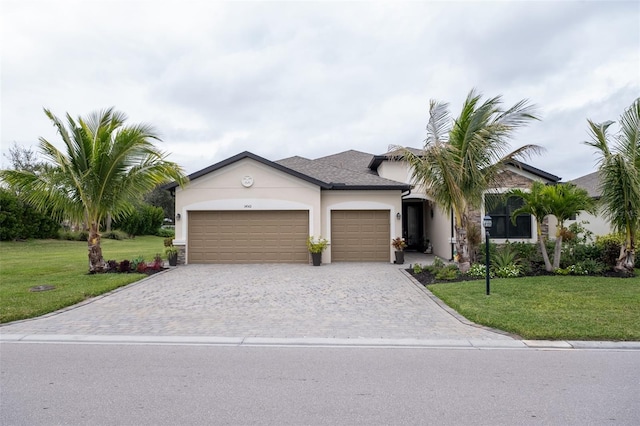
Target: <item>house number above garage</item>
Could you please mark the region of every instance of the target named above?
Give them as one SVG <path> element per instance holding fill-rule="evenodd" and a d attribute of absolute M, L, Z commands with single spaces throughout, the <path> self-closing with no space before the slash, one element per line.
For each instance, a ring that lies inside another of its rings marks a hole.
<path fill-rule="evenodd" d="M 248 175 L 247 175 L 243 177 L 242 176 L 241 182 L 244 187 L 250 187 L 254 184 L 254 180 L 252 176 Z"/>

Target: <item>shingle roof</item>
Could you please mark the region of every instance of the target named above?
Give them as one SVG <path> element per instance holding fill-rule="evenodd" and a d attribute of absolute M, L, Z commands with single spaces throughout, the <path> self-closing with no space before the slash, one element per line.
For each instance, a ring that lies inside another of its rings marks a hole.
<path fill-rule="evenodd" d="M 597 171 L 570 181 L 568 182 L 575 184 L 577 187 L 585 189 L 591 197 L 598 198 L 600 197 L 601 193 L 599 189 L 600 181 L 599 177 L 599 173 Z"/>
<path fill-rule="evenodd" d="M 559 182 L 562 178 L 519 161 L 511 161 L 509 164 L 552 182 Z M 402 153 L 400 149 L 396 149 L 381 155 L 376 155 L 372 157 L 368 166 L 373 170 L 377 170 L 381 163 L 392 159 L 393 158 L 398 159 L 402 157 Z M 422 149 L 407 147 L 407 150 L 418 156 L 422 155 L 423 150 Z"/>
<path fill-rule="evenodd" d="M 312 160 L 302 159 L 298 156 L 276 161 L 276 163 L 290 168 L 296 171 L 331 185 L 331 189 L 394 189 L 409 190 L 411 185 L 379 177 L 375 171 L 370 170 L 367 166 L 373 155 L 355 150 L 344 151 L 344 152 Z"/>

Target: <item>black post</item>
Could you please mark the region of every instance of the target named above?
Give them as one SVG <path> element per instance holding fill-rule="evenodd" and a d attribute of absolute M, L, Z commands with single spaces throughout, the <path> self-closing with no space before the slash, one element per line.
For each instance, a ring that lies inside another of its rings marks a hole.
<path fill-rule="evenodd" d="M 486 255 L 486 295 L 490 295 L 490 254 L 489 252 L 490 248 L 489 243 L 489 239 L 490 235 L 488 230 L 487 229 L 485 238 L 486 242 L 486 249 L 485 247 Z"/>

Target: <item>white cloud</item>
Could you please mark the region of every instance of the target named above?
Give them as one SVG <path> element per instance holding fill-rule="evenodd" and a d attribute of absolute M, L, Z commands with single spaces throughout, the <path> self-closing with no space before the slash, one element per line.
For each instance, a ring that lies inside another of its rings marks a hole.
<path fill-rule="evenodd" d="M 379 154 L 390 144 L 418 146 L 422 143 L 430 98 L 450 102 L 454 116 L 472 86 L 489 96 L 503 94 L 506 106 L 526 97 L 539 106 L 545 119 L 519 132 L 513 144 L 538 143 L 548 148 L 545 155 L 531 160 L 532 165 L 570 179 L 593 170 L 592 154 L 581 142 L 586 139 L 586 119 L 616 119 L 640 92 L 640 4 L 635 2 L 220 2 L 191 1 L 4 1 L 2 5 L 2 94 L 1 140 L 4 153 L 13 141 L 32 146 L 40 135 L 55 141 L 55 132 L 41 110 L 44 106 L 59 114 L 81 115 L 112 105 L 128 114 L 131 121 L 153 123 L 165 141 L 162 147 L 190 173 L 246 149 L 274 160 L 296 154 L 312 158 L 352 148 Z"/>

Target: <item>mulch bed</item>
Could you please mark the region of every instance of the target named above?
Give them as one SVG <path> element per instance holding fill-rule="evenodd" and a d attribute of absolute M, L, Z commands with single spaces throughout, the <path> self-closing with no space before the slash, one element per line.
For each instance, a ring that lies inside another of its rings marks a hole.
<path fill-rule="evenodd" d="M 480 278 L 472 277 L 464 275 L 461 275 L 451 280 L 438 280 L 433 273 L 425 270 L 417 274 L 414 273 L 412 269 L 407 269 L 405 270 L 414 277 L 417 281 L 426 286 L 432 284 L 452 283 L 461 282 L 482 280 L 486 279 L 484 277 Z M 599 276 L 615 278 L 628 278 L 633 277 L 614 270 L 609 270 L 600 275 L 593 275 L 595 276 Z M 537 269 L 526 275 L 522 275 L 522 277 L 529 276 L 541 276 L 548 275 L 555 276 L 554 272 L 549 272 L 543 269 Z"/>

